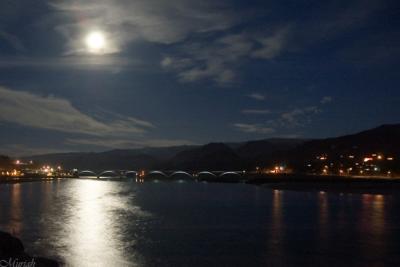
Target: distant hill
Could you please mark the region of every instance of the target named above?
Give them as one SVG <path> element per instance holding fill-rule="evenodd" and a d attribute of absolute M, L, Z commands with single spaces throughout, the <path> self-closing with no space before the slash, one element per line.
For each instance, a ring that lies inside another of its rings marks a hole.
<path fill-rule="evenodd" d="M 150 169 L 160 167 L 163 161 L 169 160 L 172 157 L 177 153 L 195 147 L 193 146 L 175 146 L 177 147 L 172 147 L 132 149 L 127 149 L 125 150 L 121 149 L 95 153 L 91 152 L 62 153 L 56 154 L 49 154 L 26 157 L 25 159 L 30 159 L 36 162 L 54 165 L 61 165 L 67 169 L 72 169 L 72 168 L 98 170 L 111 169 L 137 169 L 141 168 Z"/>
<path fill-rule="evenodd" d="M 301 168 L 306 161 L 315 159 L 317 155 L 328 154 L 330 158 L 338 158 L 342 155 L 353 155 L 359 157 L 373 153 L 381 153 L 395 157 L 396 159 L 400 158 L 400 124 L 385 125 L 355 134 L 333 138 L 309 140 L 297 139 L 269 139 L 237 143 L 212 143 L 201 146 L 179 146 L 163 148 L 150 148 L 119 150 L 114 150 L 97 153 L 68 153 L 41 155 L 27 158 L 39 163 L 61 165 L 67 168 L 90 169 L 94 170 L 117 169 L 162 169 L 197 170 L 236 170 L 244 168 L 252 169 L 256 166 L 265 166 L 280 162 L 284 162 L 296 168 Z"/>
<path fill-rule="evenodd" d="M 383 125 L 379 127 L 354 134 L 334 138 L 330 138 L 317 140 L 313 140 L 306 142 L 292 150 L 283 157 L 292 165 L 298 168 L 305 163 L 304 162 L 312 160 L 317 156 L 327 154 L 331 160 L 336 160 L 342 157 L 350 155 L 354 156 L 356 158 L 361 158 L 376 153 L 382 153 L 383 155 L 395 157 L 398 160 L 400 156 L 400 124 L 395 124 L 391 125 Z"/>
<path fill-rule="evenodd" d="M 347 154 L 364 155 L 370 153 L 375 153 L 379 152 L 387 154 L 393 154 L 398 155 L 400 152 L 400 124 L 396 124 L 392 125 L 382 125 L 382 126 L 355 134 L 339 137 L 308 141 L 301 145 L 294 151 L 296 155 L 301 155 L 307 157 L 323 153 L 327 153 L 333 156 L 339 156 L 343 154 Z"/>
<path fill-rule="evenodd" d="M 12 165 L 12 161 L 8 156 L 0 155 L 0 170 L 3 169 L 9 169 Z"/>
<path fill-rule="evenodd" d="M 242 163 L 240 158 L 234 150 L 227 145 L 222 143 L 212 143 L 196 148 L 183 151 L 179 153 L 168 162 L 167 166 L 171 169 L 194 170 L 219 170 L 236 169 L 241 168 Z"/>
<path fill-rule="evenodd" d="M 254 141 L 250 141 L 245 143 L 241 146 L 237 148 L 236 153 L 241 156 L 242 159 L 247 168 L 252 168 L 273 161 L 276 156 L 292 150 L 305 142 L 307 140 L 299 139 L 286 139 L 272 138 L 274 139 L 269 139 Z"/>

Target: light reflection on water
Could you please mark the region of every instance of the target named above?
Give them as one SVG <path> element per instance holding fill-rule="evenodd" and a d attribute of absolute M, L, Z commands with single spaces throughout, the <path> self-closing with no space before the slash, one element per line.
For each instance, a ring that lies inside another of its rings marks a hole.
<path fill-rule="evenodd" d="M 272 196 L 271 219 L 269 240 L 268 251 L 270 251 L 270 254 L 275 256 L 274 261 L 284 260 L 282 256 L 283 251 L 284 231 L 285 224 L 284 226 L 283 216 L 282 199 L 283 191 L 279 190 L 273 190 Z M 282 262 L 278 262 L 277 264 L 282 264 Z"/>
<path fill-rule="evenodd" d="M 400 205 L 398 196 L 333 194 L 324 192 L 314 193 L 303 193 L 275 190 L 240 184 L 168 183 L 144 183 L 86 180 L 60 180 L 52 182 L 0 185 L 0 229 L 11 232 L 22 238 L 29 252 L 59 259 L 69 266 L 225 266 L 229 265 L 240 266 L 311 266 L 315 265 L 334 266 L 342 265 L 351 266 L 399 266 L 400 260 L 396 252 L 400 249 L 399 209 Z"/>
<path fill-rule="evenodd" d="M 123 256 L 123 248 L 118 243 L 118 233 L 113 218 L 113 214 L 110 210 L 116 199 L 112 198 L 108 198 L 106 203 L 103 197 L 109 195 L 109 186 L 105 183 L 93 183 L 89 181 L 83 181 L 82 185 L 77 188 L 76 196 L 74 208 L 70 210 L 70 218 L 67 224 L 73 229 L 70 229 L 71 234 L 68 239 L 67 247 L 71 249 L 66 258 L 71 259 L 70 263 L 75 266 L 93 264 L 107 266 L 117 265 L 122 266 L 128 265 Z"/>
<path fill-rule="evenodd" d="M 4 205 L 1 210 L 8 210 L 9 215 L 1 214 L 1 229 L 11 232 L 25 240 L 34 241 L 26 244 L 28 249 L 41 255 L 52 257 L 57 254 L 57 258 L 69 266 L 137 266 L 141 263 L 134 253 L 125 254 L 128 246 L 133 246 L 135 241 L 123 242 L 123 238 L 119 223 L 126 223 L 120 217 L 125 213 L 129 213 L 131 218 L 147 217 L 151 215 L 144 212 L 134 205 L 134 191 L 125 192 L 121 189 L 124 184 L 83 180 L 72 182 L 51 182 L 5 185 L 9 191 L 11 197 L 9 209 Z M 32 187 L 37 189 L 37 194 L 32 203 L 29 199 Z M 28 198 L 23 202 L 24 193 L 26 188 Z M 7 193 L 3 188 L 1 194 Z"/>
<path fill-rule="evenodd" d="M 19 235 L 21 234 L 22 226 L 22 219 L 21 194 L 21 185 L 19 184 L 13 184 L 12 187 L 11 202 L 10 211 L 9 209 L 10 214 L 11 232 L 12 234 Z"/>

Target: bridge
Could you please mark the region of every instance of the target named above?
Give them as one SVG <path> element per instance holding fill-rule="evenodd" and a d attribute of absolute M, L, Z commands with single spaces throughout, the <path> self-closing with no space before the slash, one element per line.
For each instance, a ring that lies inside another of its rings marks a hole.
<path fill-rule="evenodd" d="M 242 171 L 199 171 L 191 172 L 179 170 L 152 170 L 148 171 L 126 170 L 107 170 L 99 171 L 85 170 L 81 170 L 76 173 L 77 177 L 82 178 L 112 179 L 114 178 L 125 179 L 131 178 L 142 181 L 147 180 L 205 180 L 203 181 L 212 180 L 217 180 L 224 179 L 228 180 L 233 178 L 237 180 L 246 173 Z"/>

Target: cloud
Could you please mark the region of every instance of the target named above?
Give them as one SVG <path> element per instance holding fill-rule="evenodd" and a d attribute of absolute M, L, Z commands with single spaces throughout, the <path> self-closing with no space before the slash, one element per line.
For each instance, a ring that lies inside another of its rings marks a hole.
<path fill-rule="evenodd" d="M 174 56 L 165 56 L 160 65 L 167 70 L 171 70 L 177 72 L 178 79 L 182 82 L 193 82 L 201 80 L 210 79 L 220 85 L 225 85 L 231 83 L 236 79 L 238 66 L 244 61 L 253 58 L 260 58 L 266 60 L 270 60 L 280 55 L 285 46 L 284 40 L 288 32 L 287 27 L 283 27 L 271 32 L 263 33 L 247 33 L 227 34 L 210 41 L 198 41 L 180 46 Z"/>
<path fill-rule="evenodd" d="M 107 38 L 110 42 L 108 50 L 104 53 L 112 53 L 119 52 L 125 44 L 135 41 L 145 41 L 163 44 L 170 44 L 182 41 L 190 34 L 195 33 L 203 33 L 224 30 L 231 27 L 235 24 L 235 18 L 230 10 L 229 6 L 222 3 L 209 0 L 202 1 L 186 0 L 167 1 L 161 0 L 121 0 L 117 1 L 111 0 L 63 0 L 50 3 L 54 8 L 65 13 L 70 22 L 57 26 L 57 30 L 63 34 L 69 41 L 69 53 L 82 53 L 82 41 L 86 33 L 93 30 L 99 30 L 107 33 Z M 75 19 L 79 16 L 79 20 Z"/>
<path fill-rule="evenodd" d="M 149 66 L 138 60 L 127 59 L 122 57 L 110 56 L 102 55 L 104 56 L 86 56 L 80 55 L 82 56 L 57 57 L 51 58 L 46 58 L 42 57 L 38 58 L 32 57 L 0 57 L 0 68 L 47 68 L 56 69 L 71 68 L 81 70 L 108 70 L 114 72 L 116 72 L 122 69 L 131 69 L 138 68 L 143 69 Z"/>
<path fill-rule="evenodd" d="M 285 127 L 291 127 L 302 126 L 307 123 L 311 122 L 311 117 L 316 114 L 320 113 L 322 111 L 316 106 L 310 106 L 308 107 L 300 108 L 296 108 L 290 111 L 282 113 L 280 116 L 279 120 L 278 120 L 281 125 Z"/>
<path fill-rule="evenodd" d="M 177 55 L 173 56 L 167 56 L 161 61 L 161 65 L 167 70 L 171 70 L 177 72 L 178 79 L 182 82 L 192 82 L 206 79 L 210 79 L 219 84 L 222 85 L 232 82 L 235 78 L 235 70 L 232 66 L 251 51 L 253 43 L 243 34 L 237 34 L 233 35 L 225 35 L 210 42 L 212 43 L 204 43 L 200 41 L 184 45 L 178 48 Z"/>
<path fill-rule="evenodd" d="M 130 148 L 157 147 L 166 147 L 184 145 L 193 145 L 197 144 L 189 140 L 177 139 L 146 139 L 140 138 L 135 140 L 131 139 L 102 138 L 70 138 L 66 140 L 66 144 L 73 145 L 88 145 L 107 149 L 114 148 L 112 149 L 118 148 L 125 149 Z"/>
<path fill-rule="evenodd" d="M 61 98 L 51 97 L 45 97 L 26 92 L 10 90 L 4 87 L 0 87 L 0 122 L 6 122 L 34 128 L 53 130 L 61 132 L 82 134 L 94 136 L 120 136 L 134 134 L 143 134 L 149 129 L 155 127 L 149 122 L 131 117 L 118 115 L 116 118 L 105 120 L 99 120 L 83 113 L 77 109 L 67 100 Z"/>
<path fill-rule="evenodd" d="M 325 96 L 321 99 L 320 103 L 323 104 L 327 104 L 333 101 L 333 98 L 330 96 Z"/>
<path fill-rule="evenodd" d="M 241 113 L 248 114 L 269 114 L 273 113 L 269 110 L 265 109 L 246 109 L 241 111 L 243 112 Z"/>
<path fill-rule="evenodd" d="M 268 60 L 277 57 L 283 50 L 286 46 L 286 43 L 288 39 L 289 32 L 289 28 L 287 27 L 285 28 L 279 29 L 278 31 L 269 36 L 265 37 L 257 38 L 256 41 L 262 46 L 258 49 L 254 50 L 251 54 L 251 56 L 255 58 L 266 59 Z"/>
<path fill-rule="evenodd" d="M 246 133 L 263 134 L 270 134 L 275 132 L 275 129 L 271 127 L 261 124 L 253 124 L 239 123 L 235 123 L 234 125 L 238 130 Z"/>
<path fill-rule="evenodd" d="M 243 13 L 239 14 L 229 1 L 216 1 L 207 0 L 203 1 L 187 0 L 168 1 L 160 0 L 121 0 L 117 1 L 109 0 L 61 0 L 50 4 L 65 17 L 64 23 L 56 26 L 56 30 L 62 34 L 67 40 L 66 54 L 71 55 L 88 53 L 84 40 L 88 32 L 99 31 L 105 33 L 106 45 L 102 52 L 104 54 L 112 54 L 122 52 L 123 48 L 134 42 L 148 42 L 166 45 L 175 45 L 159 64 L 165 69 L 175 72 L 179 81 L 185 83 L 203 80 L 211 80 L 220 85 L 227 85 L 237 80 L 237 70 L 243 60 L 254 58 L 269 60 L 273 59 L 280 55 L 286 47 L 289 31 L 287 26 L 277 27 L 273 25 L 269 25 L 268 29 L 274 29 L 260 32 L 249 31 L 230 34 L 232 28 L 243 21 Z"/>
<path fill-rule="evenodd" d="M 301 108 L 296 108 L 288 111 L 280 112 L 273 112 L 269 110 L 243 110 L 242 113 L 251 114 L 268 114 L 277 113 L 277 117 L 274 118 L 262 123 L 235 123 L 234 126 L 243 132 L 248 133 L 257 133 L 268 134 L 276 132 L 277 130 L 288 129 L 299 127 L 302 127 L 311 122 L 314 116 L 322 112 L 318 106 L 308 106 Z"/>
<path fill-rule="evenodd" d="M 266 99 L 265 95 L 264 95 L 257 93 L 251 93 L 253 94 L 249 94 L 248 97 L 249 97 L 256 100 L 262 101 Z"/>
<path fill-rule="evenodd" d="M 66 149 L 56 148 L 52 148 L 32 146 L 19 144 L 6 144 L 1 147 L 1 153 L 7 155 L 16 157 L 17 156 L 26 156 L 37 155 L 55 153 L 65 153 L 72 152 L 72 150 Z"/>

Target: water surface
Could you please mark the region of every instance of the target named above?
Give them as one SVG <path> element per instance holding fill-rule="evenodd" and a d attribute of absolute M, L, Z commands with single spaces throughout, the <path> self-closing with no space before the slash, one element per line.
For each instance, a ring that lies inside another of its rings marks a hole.
<path fill-rule="evenodd" d="M 400 266 L 400 195 L 375 195 L 337 194 L 279 191 L 253 185 L 182 182 L 160 182 L 142 183 L 92 180 L 55 180 L 57 181 L 4 185 L 0 185 L 0 229 L 11 232 L 23 239 L 29 253 L 55 258 L 70 266 L 320 266 Z"/>

